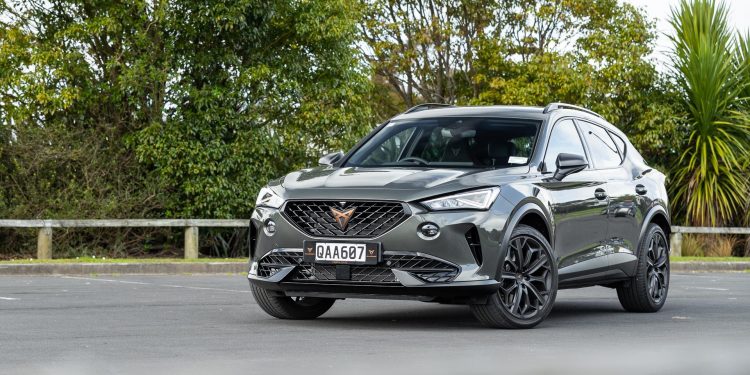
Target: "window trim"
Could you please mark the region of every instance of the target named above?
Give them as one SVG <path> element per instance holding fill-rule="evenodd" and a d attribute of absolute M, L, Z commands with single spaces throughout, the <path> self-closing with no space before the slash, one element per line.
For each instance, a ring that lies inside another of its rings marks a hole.
<path fill-rule="evenodd" d="M 627 151 L 628 149 L 627 142 L 618 135 L 610 130 L 607 130 L 607 132 L 612 139 L 619 151 L 620 151 L 621 155 L 621 161 L 624 162 L 624 161 L 627 157 Z M 619 139 L 623 145 L 623 149 L 619 150 L 619 144 L 615 138 Z"/>
<path fill-rule="evenodd" d="M 589 159 L 590 167 L 593 163 L 592 169 L 597 170 L 605 171 L 609 170 L 618 169 L 624 164 L 625 158 L 625 153 L 620 156 L 621 161 L 617 165 L 612 167 L 604 168 L 599 167 L 596 160 Z M 581 122 L 596 126 L 600 128 L 605 131 L 615 145 L 616 150 L 617 149 L 619 155 L 619 148 L 615 140 L 611 138 L 610 131 L 605 127 L 601 125 L 585 119 L 575 118 L 576 123 Z M 583 131 L 582 126 L 578 126 L 587 149 L 589 150 L 588 142 L 585 136 L 585 132 Z"/>
<path fill-rule="evenodd" d="M 544 168 L 541 172 L 543 174 L 547 174 L 556 172 L 553 170 L 549 171 L 545 161 L 552 138 L 553 131 L 561 122 L 569 120 L 573 125 L 575 129 L 584 152 L 584 156 L 586 159 L 588 166 L 583 170 L 590 170 L 592 165 L 591 159 L 589 155 L 589 151 L 586 144 L 583 139 L 582 133 L 574 117 L 561 117 L 555 122 L 550 129 L 548 138 L 545 147 L 543 156 L 541 162 Z"/>

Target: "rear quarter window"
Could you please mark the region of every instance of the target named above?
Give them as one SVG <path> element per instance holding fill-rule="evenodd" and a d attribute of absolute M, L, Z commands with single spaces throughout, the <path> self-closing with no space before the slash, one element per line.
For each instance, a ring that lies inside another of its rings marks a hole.
<path fill-rule="evenodd" d="M 626 153 L 626 144 L 624 140 L 613 132 L 608 132 L 611 137 L 615 143 L 621 156 L 621 160 L 624 160 Z"/>
<path fill-rule="evenodd" d="M 608 131 L 601 127 L 585 121 L 578 121 L 591 154 L 591 157 L 597 169 L 605 169 L 617 167 L 621 164 L 622 160 L 621 155 L 615 143 L 610 136 Z"/>

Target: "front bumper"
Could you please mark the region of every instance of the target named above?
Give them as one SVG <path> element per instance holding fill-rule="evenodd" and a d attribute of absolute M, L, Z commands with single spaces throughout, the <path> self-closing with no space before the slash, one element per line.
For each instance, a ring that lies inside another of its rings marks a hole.
<path fill-rule="evenodd" d="M 253 285 L 289 296 L 314 296 L 334 298 L 367 298 L 412 299 L 431 301 L 448 301 L 485 296 L 496 291 L 498 286 L 495 276 L 499 259 L 500 240 L 507 217 L 503 212 L 510 212 L 504 207 L 494 207 L 488 211 L 470 211 L 430 212 L 418 205 L 409 205 L 411 216 L 387 232 L 377 237 L 364 239 L 313 238 L 292 225 L 279 210 L 263 207 L 255 208 L 252 218 L 254 236 L 251 251 L 251 269 L 248 277 Z M 385 254 L 412 254 L 437 259 L 455 266 L 458 272 L 448 281 L 430 282 L 417 275 L 394 268 L 393 277 L 388 283 L 360 282 L 356 280 L 300 280 L 292 275 L 305 265 L 293 263 L 271 276 L 258 277 L 258 261 L 267 255 L 280 251 L 302 251 L 302 242 L 307 241 L 330 241 L 340 240 L 360 242 L 379 242 Z M 436 238 L 427 239 L 417 234 L 419 226 L 426 222 L 431 222 L 440 226 L 440 233 Z M 467 232 L 475 227 L 481 247 L 481 258 L 473 253 L 466 236 Z M 262 230 L 268 220 L 274 220 L 276 229 L 274 235 Z"/>
<path fill-rule="evenodd" d="M 346 282 L 274 282 L 251 276 L 249 280 L 251 284 L 264 289 L 276 292 L 280 295 L 295 297 L 299 296 L 344 299 L 348 298 L 393 299 L 415 300 L 429 302 L 460 302 L 483 303 L 487 296 L 497 291 L 499 284 L 496 280 L 471 281 L 419 286 L 387 285 L 377 285 Z"/>

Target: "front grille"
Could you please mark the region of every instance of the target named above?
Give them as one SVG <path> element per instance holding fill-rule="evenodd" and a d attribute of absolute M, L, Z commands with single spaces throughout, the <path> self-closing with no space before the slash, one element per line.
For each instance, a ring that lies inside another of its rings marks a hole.
<path fill-rule="evenodd" d="M 398 282 L 390 268 L 379 266 L 351 266 L 351 279 L 345 281 L 375 283 L 396 283 Z M 307 264 L 300 266 L 295 274 L 292 275 L 292 280 L 299 281 L 315 280 L 320 281 L 333 281 L 337 280 L 336 273 L 336 265 L 320 264 Z"/>
<path fill-rule="evenodd" d="M 336 265 L 328 264 L 312 264 L 303 262 L 302 250 L 279 250 L 271 252 L 259 261 L 258 276 L 266 278 L 272 276 L 283 267 L 296 266 L 295 270 L 286 278 L 291 281 L 344 281 L 383 284 L 400 284 L 391 270 L 396 269 L 407 272 L 427 283 L 451 282 L 459 273 L 459 267 L 441 260 L 413 254 L 393 253 L 386 252 L 383 256 L 383 261 L 377 265 L 350 265 L 351 278 L 347 280 L 338 280 L 336 274 Z"/>
<path fill-rule="evenodd" d="M 338 201 L 288 201 L 283 212 L 286 218 L 298 228 L 307 234 L 314 237 L 376 237 L 388 231 L 407 218 L 408 214 L 403 204 L 395 202 L 358 202 L 354 201 L 342 203 Z M 348 210 L 354 208 L 354 213 L 343 230 L 330 211 L 332 207 L 338 210 Z"/>

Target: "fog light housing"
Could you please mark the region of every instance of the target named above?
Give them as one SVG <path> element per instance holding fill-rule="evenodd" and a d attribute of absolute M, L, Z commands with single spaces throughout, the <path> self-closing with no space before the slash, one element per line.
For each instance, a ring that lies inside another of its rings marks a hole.
<path fill-rule="evenodd" d="M 427 239 L 433 239 L 437 237 L 440 233 L 440 229 L 438 225 L 431 222 L 427 222 L 420 225 L 418 229 L 418 233 L 422 238 Z"/>
<path fill-rule="evenodd" d="M 264 232 L 269 236 L 273 236 L 276 232 L 276 224 L 272 219 L 268 219 L 265 223 L 264 228 Z"/>

